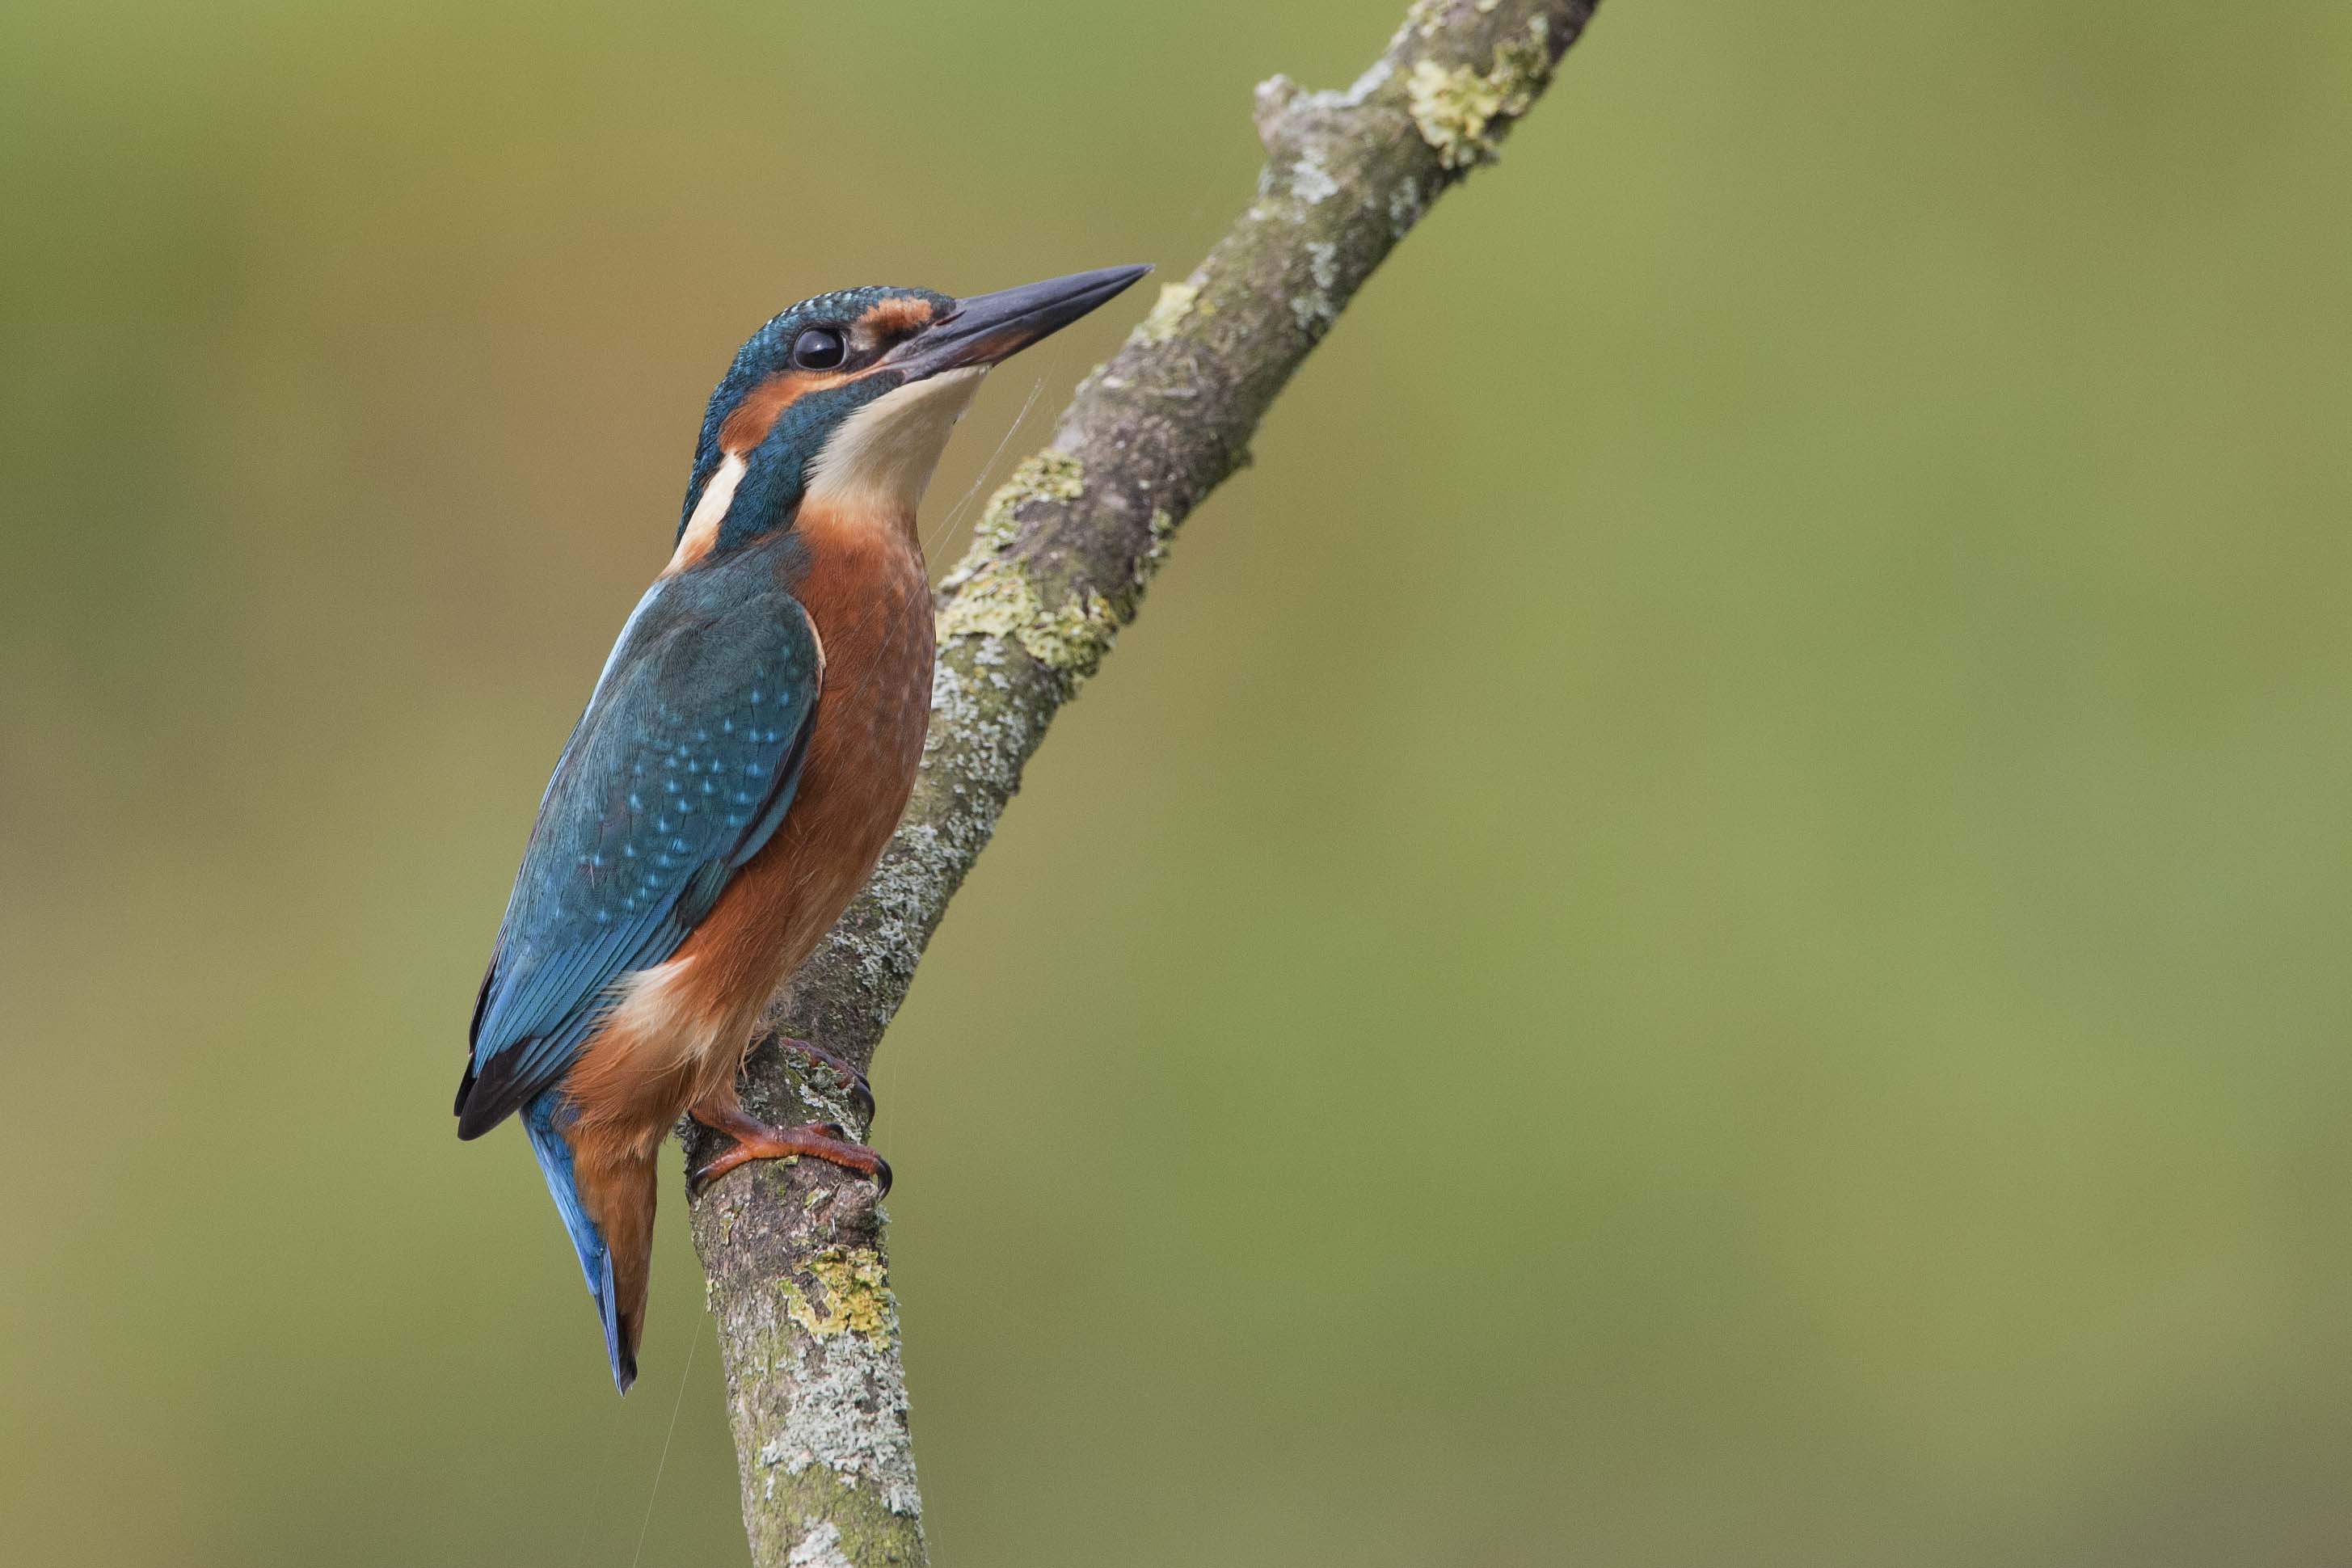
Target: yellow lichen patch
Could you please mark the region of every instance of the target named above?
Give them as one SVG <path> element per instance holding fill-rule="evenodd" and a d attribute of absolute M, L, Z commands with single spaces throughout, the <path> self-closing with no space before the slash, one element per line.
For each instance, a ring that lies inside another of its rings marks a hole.
<path fill-rule="evenodd" d="M 953 637 L 1010 637 L 1038 615 L 1037 590 L 1029 587 L 1028 577 L 1010 562 L 986 560 L 968 573 L 943 611 L 939 611 L 939 639 L 943 643 Z"/>
<path fill-rule="evenodd" d="M 1491 70 L 1483 74 L 1467 65 L 1447 68 L 1427 58 L 1417 62 L 1406 85 L 1409 111 L 1423 141 L 1439 152 L 1441 163 L 1449 169 L 1465 169 L 1496 157 L 1501 131 L 1529 108 L 1551 70 L 1548 20 L 1540 15 L 1531 19 L 1527 37 L 1497 45 Z"/>
<path fill-rule="evenodd" d="M 1114 643 L 1119 626 L 1108 601 L 1090 588 L 1076 598 L 1037 618 L 1016 634 L 1025 650 L 1043 663 L 1081 678 L 1091 675 Z"/>
<path fill-rule="evenodd" d="M 971 566 L 954 595 L 940 613 L 936 630 L 942 643 L 959 636 L 1011 636 L 1037 615 L 1041 605 L 1025 575 L 1015 565 L 987 558 Z"/>
<path fill-rule="evenodd" d="M 1115 637 L 1118 623 L 1108 603 L 1090 587 L 1081 587 L 1074 597 L 1049 608 L 1026 570 L 1000 554 L 1017 531 L 1019 507 L 1031 500 L 1071 500 L 1083 494 L 1084 470 L 1079 458 L 1049 447 L 1026 458 L 991 500 L 976 529 L 972 547 L 940 584 L 948 598 L 938 617 L 937 633 L 942 642 L 963 636 L 1013 637 L 1039 663 L 1081 679 L 1093 672 Z"/>
<path fill-rule="evenodd" d="M 1108 601 L 1090 588 L 1054 610 L 1045 608 L 1026 574 L 1012 563 L 990 560 L 971 574 L 940 616 L 937 633 L 942 641 L 960 636 L 1011 637 L 1043 665 L 1083 678 L 1092 673 L 1115 639 L 1118 623 Z"/>
<path fill-rule="evenodd" d="M 1076 500 L 1083 491 L 1084 468 L 1080 458 L 1048 447 L 1021 460 L 1006 481 L 990 498 L 975 528 L 973 543 L 964 558 L 941 584 L 950 589 L 974 574 L 990 555 L 1012 538 L 1017 522 L 1016 509 L 1030 500 Z"/>
<path fill-rule="evenodd" d="M 887 1272 L 879 1254 L 871 1248 L 830 1247 L 816 1254 L 806 1267 L 826 1297 L 821 1309 L 788 1279 L 778 1285 L 789 1315 L 813 1336 L 822 1339 L 851 1333 L 877 1345 L 886 1341 L 893 1331 L 895 1305 L 888 1289 Z"/>
<path fill-rule="evenodd" d="M 992 498 L 986 511 L 991 517 L 1000 513 L 1009 514 L 1013 508 L 1030 499 L 1075 500 L 1082 493 L 1084 474 L 1083 461 L 1072 455 L 1048 447 L 1024 458 L 1006 481 Z"/>
<path fill-rule="evenodd" d="M 1193 308 L 1199 293 L 1198 286 L 1189 282 L 1163 284 L 1155 304 L 1137 330 L 1142 339 L 1148 342 L 1163 342 L 1171 337 Z"/>

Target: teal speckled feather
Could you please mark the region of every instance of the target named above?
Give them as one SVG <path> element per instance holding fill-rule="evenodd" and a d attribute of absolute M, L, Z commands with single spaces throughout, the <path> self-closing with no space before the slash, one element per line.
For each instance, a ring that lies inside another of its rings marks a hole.
<path fill-rule="evenodd" d="M 789 533 L 700 571 L 659 581 L 626 626 L 545 793 L 477 1007 L 469 1068 L 457 1097 L 461 1137 L 478 1137 L 562 1074 L 614 1001 L 614 982 L 667 959 L 709 910 L 732 875 L 772 835 L 792 801 L 818 688 L 820 655 L 804 613 L 776 578 L 793 549 Z"/>

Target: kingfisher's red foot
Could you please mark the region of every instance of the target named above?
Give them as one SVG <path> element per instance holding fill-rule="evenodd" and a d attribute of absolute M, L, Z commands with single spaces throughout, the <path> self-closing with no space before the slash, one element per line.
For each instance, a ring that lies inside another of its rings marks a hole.
<path fill-rule="evenodd" d="M 869 1081 L 864 1072 L 849 1061 L 811 1042 L 779 1037 L 777 1043 L 780 1048 L 828 1069 L 845 1084 L 850 1104 L 870 1131 L 877 1110 Z"/>
<path fill-rule="evenodd" d="M 689 1173 L 689 1194 L 698 1195 L 710 1184 L 750 1161 L 804 1156 L 815 1158 L 873 1178 L 886 1196 L 893 1181 L 889 1165 L 875 1150 L 849 1140 L 841 1127 L 829 1123 L 778 1127 L 761 1121 L 739 1108 L 698 1108 L 688 1112 L 696 1121 L 735 1140 L 733 1144 Z"/>

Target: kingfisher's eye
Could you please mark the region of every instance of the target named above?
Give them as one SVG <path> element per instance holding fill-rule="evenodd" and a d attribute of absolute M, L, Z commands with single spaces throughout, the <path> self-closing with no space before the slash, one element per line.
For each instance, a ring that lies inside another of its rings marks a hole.
<path fill-rule="evenodd" d="M 802 331 L 795 339 L 792 353 L 793 363 L 800 368 L 823 370 L 838 366 L 846 355 L 843 336 L 832 328 L 812 327 Z"/>

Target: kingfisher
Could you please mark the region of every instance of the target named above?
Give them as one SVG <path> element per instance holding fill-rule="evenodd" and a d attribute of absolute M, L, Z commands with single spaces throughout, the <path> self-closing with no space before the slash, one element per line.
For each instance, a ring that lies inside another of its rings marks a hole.
<path fill-rule="evenodd" d="M 586 1276 L 617 1388 L 633 1384 L 646 1306 L 659 1143 L 684 1114 L 732 1141 L 689 1176 L 698 1188 L 750 1161 L 805 1155 L 889 1183 L 887 1163 L 833 1124 L 769 1126 L 740 1106 L 736 1081 L 763 1005 L 839 917 L 878 858 L 912 791 L 929 720 L 934 622 L 916 510 L 951 431 L 990 367 L 1106 303 L 1150 268 L 1121 266 L 962 299 L 919 288 L 869 287 L 818 295 L 776 315 L 745 342 L 707 405 L 670 559 L 625 621 L 547 784 L 475 1007 L 456 1110 L 460 1139 L 475 1139 L 517 1111 Z M 856 1070 L 804 1041 L 787 1045 L 845 1073 L 864 1096 Z"/>

